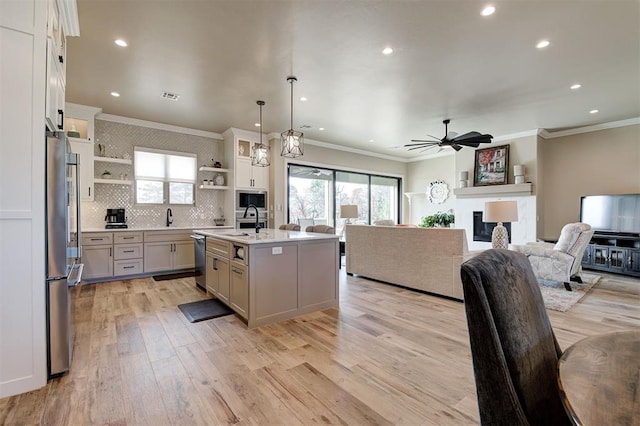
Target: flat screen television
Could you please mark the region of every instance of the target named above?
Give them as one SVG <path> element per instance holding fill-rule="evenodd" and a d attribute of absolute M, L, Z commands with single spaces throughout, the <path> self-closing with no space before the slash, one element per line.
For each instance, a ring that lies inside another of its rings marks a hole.
<path fill-rule="evenodd" d="M 626 194 L 624 195 L 603 195 L 583 196 L 581 199 L 581 221 L 590 225 L 596 232 L 602 232 L 624 234 L 640 234 L 640 194 Z"/>

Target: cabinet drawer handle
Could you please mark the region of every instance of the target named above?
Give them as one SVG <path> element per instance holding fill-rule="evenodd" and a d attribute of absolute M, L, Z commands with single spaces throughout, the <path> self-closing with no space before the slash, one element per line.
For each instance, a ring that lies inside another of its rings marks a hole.
<path fill-rule="evenodd" d="M 102 241 L 105 239 L 101 238 L 92 238 L 89 240 L 94 241 Z"/>
<path fill-rule="evenodd" d="M 135 266 L 124 266 L 123 269 L 131 269 L 135 268 Z"/>
<path fill-rule="evenodd" d="M 89 186 L 88 189 L 88 195 L 90 198 L 91 194 L 91 186 Z"/>
<path fill-rule="evenodd" d="M 134 253 L 134 250 L 124 250 L 123 253 Z"/>
<path fill-rule="evenodd" d="M 124 239 L 132 239 L 136 238 L 131 236 L 129 237 L 121 237 Z"/>
<path fill-rule="evenodd" d="M 236 269 L 232 269 L 233 272 L 239 275 L 242 275 L 242 271 L 240 271 Z"/>

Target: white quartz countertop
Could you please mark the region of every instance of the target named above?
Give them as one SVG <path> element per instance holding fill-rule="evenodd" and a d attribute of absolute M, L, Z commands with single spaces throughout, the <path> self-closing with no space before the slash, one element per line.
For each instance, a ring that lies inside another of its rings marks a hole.
<path fill-rule="evenodd" d="M 296 231 L 269 229 L 262 229 L 256 234 L 254 230 L 248 230 L 244 231 L 235 229 L 230 231 L 218 232 L 213 232 L 209 229 L 196 229 L 192 232 L 199 234 L 216 238 L 250 245 L 261 244 L 315 240 L 329 240 L 333 239 L 337 241 L 339 237 L 335 234 L 311 233 Z"/>
<path fill-rule="evenodd" d="M 227 231 L 235 229 L 231 226 L 217 226 L 213 225 L 209 226 L 187 226 L 179 227 L 181 226 L 159 227 L 140 227 L 118 228 L 109 229 L 103 228 L 82 228 L 81 232 L 85 233 L 92 232 L 110 232 L 153 231 L 177 231 L 181 230 L 188 231 L 192 231 L 196 229 L 203 230 L 203 229 L 212 230 Z"/>

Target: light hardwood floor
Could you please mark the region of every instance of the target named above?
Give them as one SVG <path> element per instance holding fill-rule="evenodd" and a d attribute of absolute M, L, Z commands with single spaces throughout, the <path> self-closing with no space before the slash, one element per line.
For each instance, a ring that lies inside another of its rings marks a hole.
<path fill-rule="evenodd" d="M 0 400 L 0 424 L 19 425 L 149 424 L 154 425 L 176 424 L 203 425 L 221 424 L 300 425 L 319 424 L 362 425 L 385 424 L 426 425 L 475 424 L 479 421 L 464 309 L 464 304 L 346 275 L 341 269 L 340 307 L 249 331 L 235 315 L 190 325 L 176 306 L 203 298 L 191 278 L 157 282 L 150 278 L 121 281 L 78 287 L 75 299 L 75 345 L 72 372 L 48 383 L 47 387 L 25 394 Z M 640 327 L 640 280 L 606 274 L 590 293 L 567 313 L 548 311 L 562 349 L 587 335 Z"/>

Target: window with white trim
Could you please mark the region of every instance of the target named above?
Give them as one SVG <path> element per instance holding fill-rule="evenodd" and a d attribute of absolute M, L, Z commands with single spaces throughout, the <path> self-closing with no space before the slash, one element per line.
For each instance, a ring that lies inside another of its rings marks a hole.
<path fill-rule="evenodd" d="M 195 185 L 197 173 L 197 154 L 167 151 L 140 147 L 134 147 L 135 191 L 136 204 L 162 204 L 195 205 Z"/>

